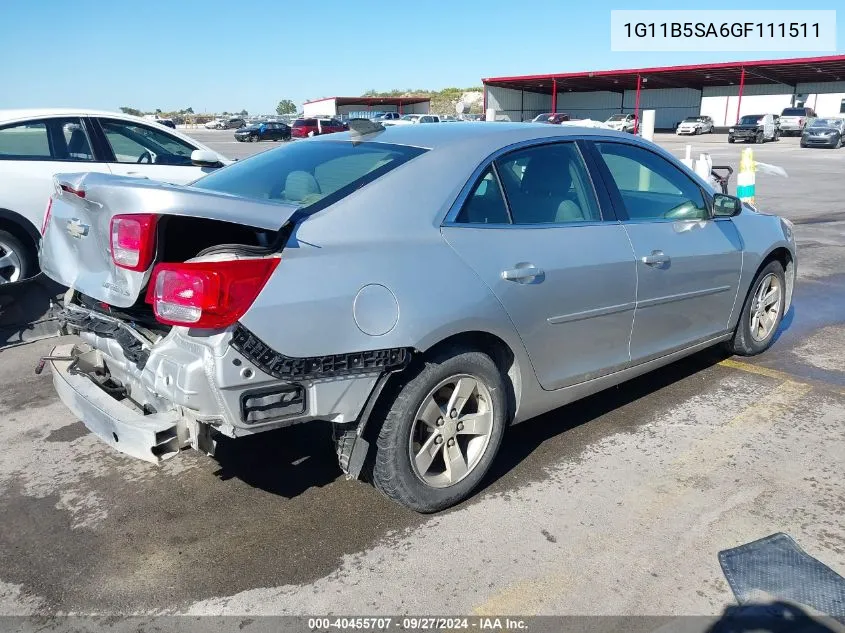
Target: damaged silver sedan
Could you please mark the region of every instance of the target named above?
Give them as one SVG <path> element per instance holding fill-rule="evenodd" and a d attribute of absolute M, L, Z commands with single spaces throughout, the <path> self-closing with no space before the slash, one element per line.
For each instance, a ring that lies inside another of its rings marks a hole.
<path fill-rule="evenodd" d="M 795 276 L 795 247 L 790 224 L 716 192 L 658 146 L 615 131 L 514 124 L 382 127 L 370 122 L 365 130 L 304 141 L 257 155 L 182 187 L 98 174 L 59 174 L 46 215 L 40 257 L 44 273 L 69 288 L 62 311 L 63 329 L 79 335 L 80 343 L 56 347 L 49 360 L 60 399 L 95 433 L 119 451 L 150 461 L 164 460 L 189 446 L 211 453 L 219 436 L 235 438 L 319 419 L 333 423 L 340 467 L 353 478 L 366 471 L 377 488 L 391 498 L 423 513 L 443 509 L 464 499 L 479 485 L 500 447 L 505 428 L 720 342 L 739 354 L 757 354 L 771 345 L 790 302 Z"/>

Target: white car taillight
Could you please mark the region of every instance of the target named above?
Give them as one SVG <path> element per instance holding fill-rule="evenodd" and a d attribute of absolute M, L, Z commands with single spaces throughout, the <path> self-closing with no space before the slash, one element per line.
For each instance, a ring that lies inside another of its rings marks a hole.
<path fill-rule="evenodd" d="M 130 215 L 117 215 L 112 218 L 110 228 L 110 244 L 113 262 L 119 267 L 134 271 L 141 272 L 147 270 L 153 259 L 155 248 L 155 231 L 157 215 L 149 214 L 132 214 Z"/>
<path fill-rule="evenodd" d="M 203 262 L 171 263 L 160 263 L 154 268 L 146 299 L 153 307 L 157 320 L 165 324 L 217 329 L 234 324 L 246 311 L 255 300 L 279 262 L 279 257 L 267 258 Z"/>

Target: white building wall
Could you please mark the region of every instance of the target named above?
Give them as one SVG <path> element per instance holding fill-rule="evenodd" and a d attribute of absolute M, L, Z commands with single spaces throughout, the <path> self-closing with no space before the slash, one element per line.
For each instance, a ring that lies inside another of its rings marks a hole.
<path fill-rule="evenodd" d="M 517 121 L 529 120 L 538 114 L 551 111 L 551 94 L 538 93 L 494 86 L 486 86 L 487 96 L 487 108 L 492 108 L 496 110 L 497 119 L 511 121 Z"/>
<path fill-rule="evenodd" d="M 623 112 L 623 93 L 606 91 L 586 92 L 566 92 L 558 92 L 557 101 L 557 112 L 566 112 L 574 118 L 604 121 L 612 114 Z"/>
<path fill-rule="evenodd" d="M 845 82 L 811 82 L 798 84 L 794 92 L 788 85 L 744 85 L 741 104 L 739 104 L 739 85 L 704 88 L 700 114 L 712 116 L 717 126 L 734 125 L 737 120 L 737 106 L 741 107 L 738 115 L 774 113 L 779 114 L 785 108 L 792 107 L 795 95 L 802 95 L 806 106 L 812 108 L 821 116 L 834 116 L 840 114 L 845 114 L 842 110 L 845 97 Z"/>
<path fill-rule="evenodd" d="M 336 99 L 332 98 L 328 99 L 324 99 L 310 103 L 303 104 L 303 114 L 305 117 L 326 116 L 336 116 L 337 114 Z"/>
<path fill-rule="evenodd" d="M 678 122 L 689 116 L 699 115 L 701 103 L 701 91 L 688 88 L 661 88 L 657 89 L 641 89 L 639 106 L 640 110 L 655 109 L 655 127 L 665 129 L 674 128 Z M 633 112 L 636 105 L 636 90 L 625 90 L 623 106 L 625 112 Z"/>

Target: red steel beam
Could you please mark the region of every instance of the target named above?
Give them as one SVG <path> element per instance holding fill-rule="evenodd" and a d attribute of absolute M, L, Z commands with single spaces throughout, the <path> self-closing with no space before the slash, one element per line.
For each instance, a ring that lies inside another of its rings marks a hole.
<path fill-rule="evenodd" d="M 740 117 L 740 110 L 743 93 L 745 78 L 745 68 L 743 67 L 741 72 L 739 88 L 739 95 L 737 107 L 736 124 L 738 124 Z"/>

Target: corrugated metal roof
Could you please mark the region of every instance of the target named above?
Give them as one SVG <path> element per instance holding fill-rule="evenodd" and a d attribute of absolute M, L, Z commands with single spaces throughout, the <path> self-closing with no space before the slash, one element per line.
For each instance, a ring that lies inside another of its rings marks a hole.
<path fill-rule="evenodd" d="M 782 84 L 793 86 L 800 82 L 820 81 L 829 82 L 845 80 L 845 55 L 769 60 L 759 60 L 618 70 L 591 71 L 549 74 L 486 78 L 482 80 L 486 86 L 497 86 L 551 93 L 552 81 L 556 81 L 558 90 L 585 91 L 636 89 L 637 76 L 647 80 L 647 88 L 701 88 L 705 86 L 721 86 L 739 83 L 741 72 L 745 70 L 745 84 Z"/>

